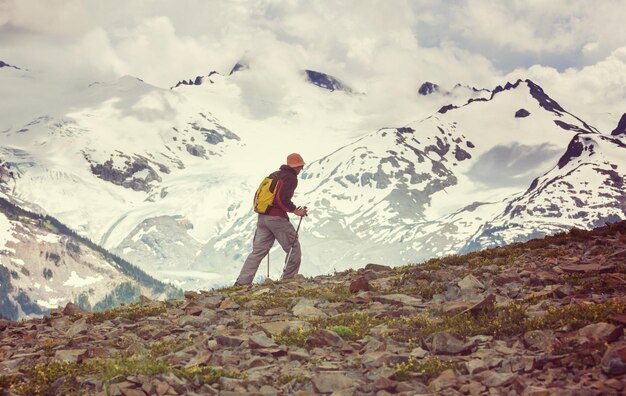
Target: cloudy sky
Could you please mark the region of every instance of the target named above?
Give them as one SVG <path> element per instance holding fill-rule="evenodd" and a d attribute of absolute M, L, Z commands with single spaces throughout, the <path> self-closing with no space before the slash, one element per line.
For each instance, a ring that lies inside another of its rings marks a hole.
<path fill-rule="evenodd" d="M 0 0 L 0 60 L 28 69 L 46 79 L 77 86 L 130 74 L 160 87 L 169 87 L 179 80 L 205 74 L 213 69 L 226 74 L 240 58 L 275 78 L 306 68 L 328 72 L 362 92 L 397 92 L 399 97 L 414 93 L 416 82 L 432 81 L 447 87 L 459 83 L 490 88 L 516 78 L 530 78 L 538 82 L 565 107 L 580 112 L 597 123 L 611 125 L 626 109 L 626 0 L 379 0 L 312 1 L 308 0 L 177 0 Z"/>

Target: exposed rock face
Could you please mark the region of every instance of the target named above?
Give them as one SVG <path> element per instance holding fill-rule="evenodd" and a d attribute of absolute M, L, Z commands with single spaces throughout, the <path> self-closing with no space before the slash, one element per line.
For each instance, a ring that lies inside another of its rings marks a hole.
<path fill-rule="evenodd" d="M 531 114 L 527 110 L 522 108 L 517 111 L 516 110 L 515 117 L 518 118 L 524 118 L 529 116 Z"/>
<path fill-rule="evenodd" d="M 612 132 L 611 134 L 616 136 L 619 135 L 626 135 L 626 113 L 624 114 L 623 114 L 617 126 Z"/>
<path fill-rule="evenodd" d="M 439 91 L 440 88 L 439 85 L 430 82 L 426 82 L 422 84 L 418 90 L 418 93 L 425 96 Z"/>
<path fill-rule="evenodd" d="M 591 232 L 577 232 L 518 245 L 392 269 L 378 265 L 328 276 L 184 294 L 184 298 L 161 303 L 144 298 L 137 304 L 100 313 L 83 312 L 70 305 L 52 312 L 51 317 L 23 322 L 0 321 L 0 391 L 27 394 L 35 392 L 46 394 L 61 394 L 78 390 L 84 394 L 159 395 L 213 394 L 360 394 L 364 395 L 463 394 L 511 394 L 538 395 L 561 394 L 621 394 L 626 380 L 626 340 L 622 329 L 626 321 L 626 263 L 626 221 Z M 575 278 L 565 269 L 594 262 L 604 263 L 602 271 L 590 267 Z M 372 289 L 354 294 L 348 288 L 357 279 L 367 279 Z M 441 312 L 443 300 L 458 306 L 470 305 L 466 311 Z M 297 317 L 310 308 L 318 310 L 323 316 Z M 445 292 L 448 285 L 459 287 L 460 293 Z M 469 304 L 462 293 L 469 293 L 476 302 Z"/>
<path fill-rule="evenodd" d="M 234 65 L 229 74 L 229 76 L 237 72 L 250 69 L 248 68 L 250 67 L 246 64 L 240 61 Z"/>
<path fill-rule="evenodd" d="M 323 88 L 332 92 L 336 90 L 343 91 L 349 93 L 353 92 L 351 88 L 345 85 L 336 78 L 321 72 L 310 70 L 306 70 L 304 71 L 308 81 L 317 86 Z"/>

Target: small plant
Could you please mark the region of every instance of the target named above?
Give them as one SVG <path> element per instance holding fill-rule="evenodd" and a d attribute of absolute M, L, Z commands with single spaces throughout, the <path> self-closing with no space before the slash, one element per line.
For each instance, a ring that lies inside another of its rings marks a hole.
<path fill-rule="evenodd" d="M 238 379 L 243 378 L 242 374 L 238 372 L 226 370 L 220 367 L 198 366 L 191 366 L 193 367 L 173 370 L 174 374 L 179 377 L 191 381 L 197 380 L 202 384 L 213 384 L 219 381 L 222 377 Z"/>
<path fill-rule="evenodd" d="M 354 333 L 352 329 L 352 328 L 345 326 L 337 325 L 339 326 L 332 326 L 327 329 L 336 333 L 340 336 L 345 339 L 353 338 L 354 337 Z"/>
<path fill-rule="evenodd" d="M 427 357 L 429 358 L 419 360 L 413 357 L 410 357 L 407 363 L 401 363 L 395 366 L 396 373 L 395 374 L 396 379 L 401 381 L 411 378 L 411 374 L 413 373 L 426 383 L 437 377 L 443 372 L 450 369 L 455 370 L 456 366 L 451 363 L 443 361 L 435 357 Z"/>
<path fill-rule="evenodd" d="M 294 345 L 302 347 L 306 346 L 306 341 L 312 333 L 310 330 L 305 330 L 304 328 L 300 328 L 296 329 L 286 328 L 277 335 L 273 337 L 274 341 L 279 344 L 290 345 Z"/>
<path fill-rule="evenodd" d="M 143 306 L 137 302 L 126 306 L 122 306 L 110 309 L 100 312 L 93 313 L 87 320 L 88 323 L 93 324 L 101 323 L 107 320 L 111 320 L 119 317 L 134 320 L 145 317 L 161 315 L 166 312 L 165 304 L 161 303 L 157 305 L 147 306 Z"/>
<path fill-rule="evenodd" d="M 311 378 L 302 374 L 282 374 L 282 375 L 278 377 L 277 382 L 279 385 L 283 386 L 293 381 L 296 383 L 304 385 L 310 382 Z"/>

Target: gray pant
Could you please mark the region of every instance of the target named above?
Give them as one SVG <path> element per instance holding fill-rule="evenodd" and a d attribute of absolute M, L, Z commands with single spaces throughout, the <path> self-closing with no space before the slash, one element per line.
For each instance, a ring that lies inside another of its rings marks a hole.
<path fill-rule="evenodd" d="M 262 260 L 269 252 L 276 239 L 287 254 L 293 245 L 293 248 L 288 262 L 282 275 L 282 279 L 291 278 L 298 274 L 301 261 L 301 250 L 299 241 L 297 239 L 296 231 L 291 223 L 288 219 L 279 216 L 259 215 L 253 245 L 253 250 L 248 257 L 245 262 L 238 278 L 237 282 L 242 285 L 251 284 Z"/>

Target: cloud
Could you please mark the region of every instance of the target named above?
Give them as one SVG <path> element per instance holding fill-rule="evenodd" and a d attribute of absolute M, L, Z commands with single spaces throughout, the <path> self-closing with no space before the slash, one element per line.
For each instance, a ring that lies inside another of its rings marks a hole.
<path fill-rule="evenodd" d="M 554 146 L 545 146 L 547 145 L 534 146 L 520 145 L 516 143 L 511 146 L 497 146 L 480 156 L 468 172 L 468 176 L 480 183 L 489 188 L 498 187 L 527 187 L 539 172 L 545 171 L 554 165 L 553 161 L 556 155 L 562 152 L 561 148 Z"/>
<path fill-rule="evenodd" d="M 112 80 L 128 73 L 166 89 L 180 80 L 208 74 L 213 69 L 225 74 L 243 56 L 255 65 L 256 78 L 241 81 L 245 89 L 264 97 L 272 97 L 276 107 L 289 95 L 284 92 L 298 76 L 298 70 L 308 68 L 331 74 L 357 90 L 369 94 L 364 100 L 364 110 L 373 117 L 383 109 L 391 117 L 407 113 L 414 104 L 417 89 L 424 80 L 450 86 L 459 83 L 490 88 L 514 77 L 535 78 L 558 100 L 571 101 L 573 109 L 590 112 L 602 111 L 603 95 L 621 100 L 623 72 L 618 48 L 626 46 L 626 26 L 623 22 L 623 2 L 619 0 L 592 2 L 581 0 L 501 0 L 395 1 L 391 7 L 377 1 L 351 0 L 324 2 L 297 0 L 222 1 L 184 0 L 173 2 L 165 0 L 138 1 L 112 0 L 0 0 L 0 59 L 38 72 L 65 85 L 83 86 L 95 80 Z M 257 107 L 256 112 L 271 111 Z"/>

